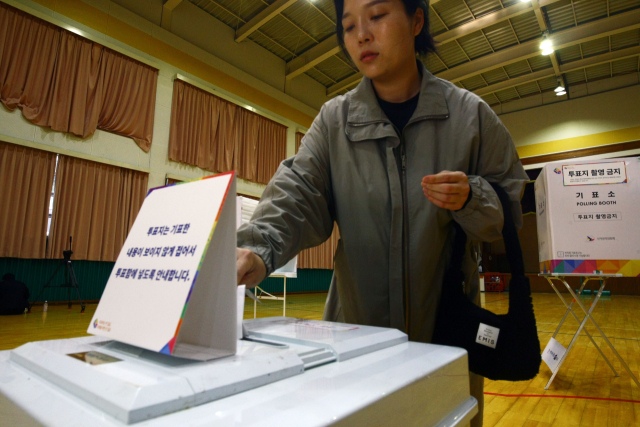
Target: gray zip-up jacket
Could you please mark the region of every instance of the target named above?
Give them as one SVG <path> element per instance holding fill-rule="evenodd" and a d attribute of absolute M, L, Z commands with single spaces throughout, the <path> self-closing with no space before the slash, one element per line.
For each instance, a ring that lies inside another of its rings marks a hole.
<path fill-rule="evenodd" d="M 251 221 L 238 230 L 238 246 L 252 250 L 263 259 L 269 274 L 304 249 L 318 245 L 328 239 L 336 221 L 341 236 L 334 260 L 335 268 L 324 319 L 345 321 L 349 323 L 397 328 L 408 332 L 412 341 L 429 342 L 432 335 L 444 273 L 449 261 L 453 234 L 452 221 L 459 223 L 472 240 L 493 241 L 500 238 L 503 218 L 500 202 L 488 182 L 498 183 L 507 190 L 512 200 L 516 221 L 521 223 L 520 198 L 524 183 L 528 180 L 509 134 L 490 107 L 477 96 L 431 74 L 420 64 L 423 78 L 417 108 L 400 136 L 379 106 L 371 81 L 366 78 L 353 90 L 326 103 L 304 138 L 298 153 L 282 163 L 265 190 Z M 421 187 L 422 178 L 445 170 L 466 172 L 473 195 L 463 209 L 454 212 L 436 207 L 426 198 Z M 476 257 L 471 244 L 465 265 L 467 292 L 472 300 L 478 297 Z"/>

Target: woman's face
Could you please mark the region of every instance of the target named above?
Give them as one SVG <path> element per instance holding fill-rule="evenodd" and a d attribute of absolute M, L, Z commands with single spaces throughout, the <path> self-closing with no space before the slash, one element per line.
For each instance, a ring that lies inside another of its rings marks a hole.
<path fill-rule="evenodd" d="M 413 17 L 408 16 L 401 0 L 345 0 L 343 17 L 344 39 L 347 50 L 353 61 L 361 73 L 370 79 L 382 81 L 392 78 L 415 61 L 415 37 L 421 31 L 424 21 L 423 11 L 419 8 Z"/>

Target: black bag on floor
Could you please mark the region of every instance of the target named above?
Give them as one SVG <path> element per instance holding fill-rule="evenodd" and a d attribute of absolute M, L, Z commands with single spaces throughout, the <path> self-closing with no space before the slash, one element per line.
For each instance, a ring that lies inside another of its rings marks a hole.
<path fill-rule="evenodd" d="M 462 263 L 466 247 L 466 235 L 459 225 L 455 223 L 456 233 L 450 266 L 445 275 L 432 343 L 460 347 L 468 351 L 469 371 L 493 380 L 519 381 L 532 379 L 537 375 L 541 361 L 540 346 L 531 296 L 529 278 L 525 277 L 523 257 L 511 209 L 511 203 L 506 192 L 500 186 L 492 185 L 502 204 L 504 215 L 503 238 L 512 276 L 509 287 L 509 313 L 502 315 L 497 315 L 476 305 L 468 299 L 463 290 L 464 275 L 462 269 Z"/>

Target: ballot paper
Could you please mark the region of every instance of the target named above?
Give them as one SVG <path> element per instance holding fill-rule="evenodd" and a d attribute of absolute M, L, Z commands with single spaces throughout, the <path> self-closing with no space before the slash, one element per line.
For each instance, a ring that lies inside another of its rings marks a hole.
<path fill-rule="evenodd" d="M 102 297 L 87 332 L 165 354 L 197 360 L 206 360 L 235 354 L 237 342 L 236 232 L 236 175 L 232 172 L 151 190 L 145 200 L 115 264 Z"/>

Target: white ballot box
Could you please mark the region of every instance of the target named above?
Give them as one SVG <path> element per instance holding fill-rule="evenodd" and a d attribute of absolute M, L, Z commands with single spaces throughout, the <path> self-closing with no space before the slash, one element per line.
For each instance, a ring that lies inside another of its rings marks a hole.
<path fill-rule="evenodd" d="M 99 337 L 89 337 L 28 343 L 14 350 L 0 352 L 0 412 L 6 425 L 26 425 L 33 421 L 49 426 L 121 426 L 134 423 L 138 426 L 328 426 L 466 426 L 477 411 L 477 401 L 470 396 L 467 355 L 464 349 L 408 342 L 406 335 L 394 329 L 277 317 L 246 320 L 247 338 L 238 341 L 238 352 L 233 356 L 204 361 L 183 359 Z"/>
<path fill-rule="evenodd" d="M 540 273 L 579 274 L 620 274 L 633 277 L 640 276 L 640 157 L 576 162 L 569 160 L 545 165 L 535 183 Z"/>

